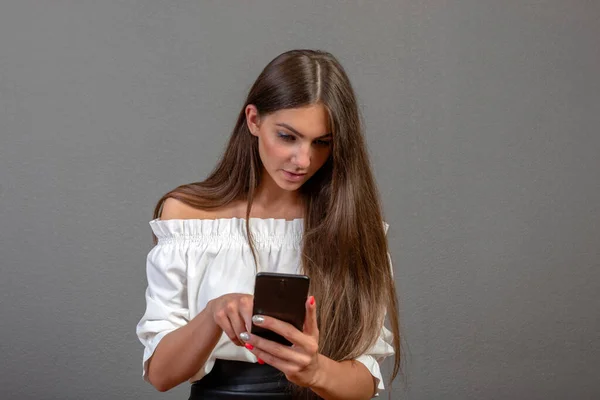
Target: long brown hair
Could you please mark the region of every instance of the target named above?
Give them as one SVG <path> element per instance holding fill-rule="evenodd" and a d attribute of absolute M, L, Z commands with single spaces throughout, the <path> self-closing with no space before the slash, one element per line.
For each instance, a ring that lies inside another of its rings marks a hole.
<path fill-rule="evenodd" d="M 281 109 L 296 108 L 319 103 L 327 109 L 333 139 L 332 152 L 328 160 L 311 179 L 299 189 L 305 203 L 303 246 L 301 261 L 303 270 L 311 279 L 311 294 L 315 296 L 318 306 L 318 324 L 320 331 L 319 349 L 322 354 L 336 361 L 353 359 L 363 354 L 375 343 L 387 312 L 393 335 L 394 365 L 391 380 L 399 373 L 401 356 L 397 302 L 379 196 L 372 173 L 363 137 L 362 127 L 355 95 L 346 73 L 338 61 L 328 52 L 309 50 L 292 50 L 279 55 L 265 67 L 250 90 L 223 156 L 212 173 L 203 181 L 180 186 L 163 196 L 155 207 L 154 218 L 159 218 L 165 199 L 172 197 L 198 209 L 217 209 L 235 201 L 247 201 L 246 226 L 250 247 L 257 259 L 249 225 L 251 209 L 255 192 L 261 180 L 262 165 L 258 151 L 258 139 L 250 133 L 244 112 L 248 104 L 255 105 L 261 117 Z"/>

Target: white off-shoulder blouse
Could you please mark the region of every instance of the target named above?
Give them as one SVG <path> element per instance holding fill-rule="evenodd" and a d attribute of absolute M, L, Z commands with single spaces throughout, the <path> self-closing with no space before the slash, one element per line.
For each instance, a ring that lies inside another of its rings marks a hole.
<path fill-rule="evenodd" d="M 210 220 L 198 219 L 152 220 L 150 225 L 159 242 L 148 253 L 146 268 L 148 284 L 145 295 L 146 301 L 146 311 L 136 327 L 137 336 L 145 348 L 143 355 L 143 377 L 147 380 L 148 361 L 162 338 L 169 333 L 186 324 L 204 309 L 210 300 L 228 293 L 242 293 L 253 294 L 256 268 L 246 235 L 245 219 L 236 218 Z M 301 242 L 303 231 L 303 219 L 288 220 L 250 218 L 250 224 L 258 260 L 258 271 L 286 273 L 300 273 Z M 378 393 L 384 388 L 379 362 L 394 353 L 391 332 L 383 326 L 374 347 L 356 359 L 367 367 L 377 381 Z M 235 360 L 257 363 L 256 357 L 245 348 L 234 345 L 224 333 L 204 365 L 189 381 L 197 381 L 210 372 L 216 359 Z"/>

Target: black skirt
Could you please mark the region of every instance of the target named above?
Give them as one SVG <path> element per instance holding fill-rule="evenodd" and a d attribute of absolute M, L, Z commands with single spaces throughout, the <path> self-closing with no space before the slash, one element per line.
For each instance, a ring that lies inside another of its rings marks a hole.
<path fill-rule="evenodd" d="M 271 366 L 239 361 L 221 360 L 217 359 L 212 370 L 200 380 L 192 384 L 189 400 L 246 399 L 275 399 L 290 400 L 294 399 L 293 392 L 293 387 L 285 377 L 283 373 Z"/>

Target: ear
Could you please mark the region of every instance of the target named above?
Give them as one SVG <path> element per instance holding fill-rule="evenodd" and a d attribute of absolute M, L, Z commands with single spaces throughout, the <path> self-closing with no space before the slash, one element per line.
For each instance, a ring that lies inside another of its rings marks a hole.
<path fill-rule="evenodd" d="M 245 110 L 246 122 L 249 130 L 252 135 L 258 136 L 258 130 L 260 126 L 260 118 L 258 114 L 258 110 L 254 104 L 247 105 Z"/>

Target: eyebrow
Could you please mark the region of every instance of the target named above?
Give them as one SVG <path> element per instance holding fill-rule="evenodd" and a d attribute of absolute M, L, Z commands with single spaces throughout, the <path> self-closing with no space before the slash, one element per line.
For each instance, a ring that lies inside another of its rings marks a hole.
<path fill-rule="evenodd" d="M 295 134 L 301 138 L 304 138 L 305 136 L 292 127 L 287 124 L 283 123 L 276 123 L 277 126 L 281 126 L 291 131 Z M 321 139 L 332 136 L 331 132 L 321 136 L 315 139 Z"/>

